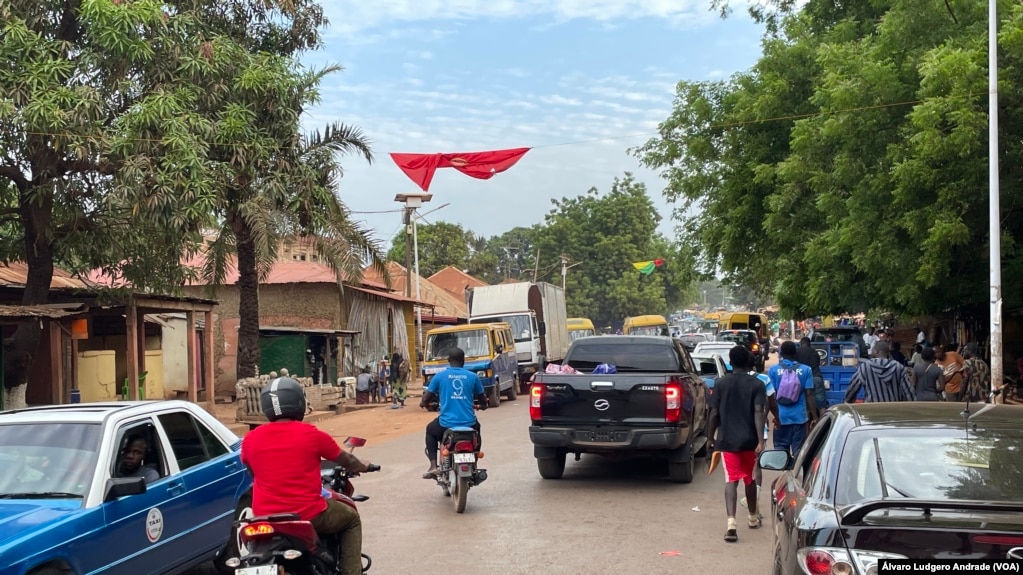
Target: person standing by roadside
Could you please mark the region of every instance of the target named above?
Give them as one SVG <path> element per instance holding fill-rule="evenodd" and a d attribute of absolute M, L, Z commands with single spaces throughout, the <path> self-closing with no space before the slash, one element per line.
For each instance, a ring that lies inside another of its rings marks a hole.
<path fill-rule="evenodd" d="M 766 391 L 762 381 L 747 373 L 753 361 L 750 352 L 743 347 L 737 346 L 730 349 L 729 356 L 734 371 L 716 381 L 714 392 L 710 397 L 710 414 L 708 427 L 709 449 L 716 449 L 721 452 L 726 481 L 725 490 L 725 503 L 727 518 L 725 541 L 732 542 L 738 541 L 736 516 L 739 481 L 743 481 L 747 503 L 749 528 L 753 529 L 761 527 L 761 521 L 758 511 L 757 487 L 754 476 L 757 453 L 763 452 L 764 442 L 761 435 L 765 422 Z M 715 439 L 719 431 L 721 439 Z"/>
<path fill-rule="evenodd" d="M 874 346 L 873 358 L 865 362 L 861 362 L 852 377 L 844 399 L 845 403 L 853 403 L 861 386 L 865 389 L 864 403 L 881 402 L 914 401 L 916 397 L 914 389 L 910 382 L 908 373 L 905 367 L 890 358 L 890 352 L 887 342 L 879 341 Z"/>
<path fill-rule="evenodd" d="M 964 388 L 966 396 L 970 401 L 982 401 L 991 391 L 991 374 L 989 366 L 979 355 L 977 343 L 969 343 L 963 350 L 965 383 Z"/>
<path fill-rule="evenodd" d="M 867 334 L 863 338 L 865 345 L 866 343 L 868 356 L 872 356 L 874 352 L 874 347 L 880 339 L 875 333 L 875 327 L 870 327 Z"/>
<path fill-rule="evenodd" d="M 940 401 L 945 384 L 945 378 L 942 368 L 934 364 L 935 354 L 934 349 L 929 347 L 920 352 L 921 359 L 913 365 L 910 375 L 910 379 L 914 389 L 917 401 Z"/>
<path fill-rule="evenodd" d="M 813 381 L 814 391 L 813 390 L 815 404 L 818 411 L 818 416 L 824 412 L 828 406 L 824 381 L 820 367 L 820 357 L 812 347 L 809 337 L 802 337 L 796 352 L 796 361 L 801 364 L 810 367 Z"/>
<path fill-rule="evenodd" d="M 370 372 L 370 366 L 366 365 L 362 369 L 356 380 L 356 405 L 368 404 L 370 400 L 370 396 L 373 383 L 373 376 Z"/>
<path fill-rule="evenodd" d="M 940 347 L 936 355 L 936 363 L 943 369 L 946 381 L 944 393 L 945 393 L 945 401 L 956 402 L 964 399 L 964 394 L 963 381 L 964 383 L 963 370 L 965 363 L 963 357 L 956 352 L 953 345 L 947 344 Z"/>
<path fill-rule="evenodd" d="M 813 393 L 812 369 L 795 361 L 797 346 L 793 341 L 785 341 L 779 351 L 781 358 L 779 363 L 768 370 L 768 377 L 774 390 L 779 418 L 774 429 L 773 444 L 775 449 L 784 450 L 795 456 L 803 444 L 809 427 L 817 420 L 817 410 Z"/>

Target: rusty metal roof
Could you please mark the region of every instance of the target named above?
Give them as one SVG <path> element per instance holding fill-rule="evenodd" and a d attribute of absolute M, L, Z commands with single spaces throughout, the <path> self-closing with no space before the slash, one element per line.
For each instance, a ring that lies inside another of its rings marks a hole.
<path fill-rule="evenodd" d="M 9 286 L 22 287 L 27 283 L 28 267 L 26 263 L 20 262 L 9 262 L 5 264 L 0 263 L 0 286 Z M 54 267 L 50 288 L 82 288 L 87 287 L 84 282 L 71 276 L 71 274 L 61 269 Z"/>
<path fill-rule="evenodd" d="M 80 304 L 51 304 L 30 306 L 12 305 L 0 305 L 0 319 L 9 320 L 50 319 L 58 319 L 82 314 L 88 310 L 88 305 Z"/>
<path fill-rule="evenodd" d="M 420 277 L 419 282 L 422 303 L 434 308 L 434 313 L 443 316 L 450 316 L 464 319 L 468 317 L 466 304 L 464 299 L 460 299 L 427 279 Z M 404 293 L 406 282 L 409 275 L 404 267 L 393 261 L 387 263 L 388 270 L 392 283 L 392 289 L 398 293 Z M 380 281 L 380 275 L 370 267 L 364 270 L 364 276 L 367 280 Z M 415 294 L 415 274 L 412 273 L 412 293 Z"/>
<path fill-rule="evenodd" d="M 448 266 L 429 277 L 428 280 L 453 295 L 457 298 L 464 299 L 464 292 L 467 287 L 481 287 L 489 285 L 485 282 L 453 266 Z"/>
<path fill-rule="evenodd" d="M 275 264 L 267 278 L 259 283 L 264 284 L 337 283 L 337 274 L 327 265 L 319 262 L 287 260 L 278 260 Z M 223 285 L 232 285 L 237 283 L 239 276 L 235 256 L 228 258 L 227 272 Z M 205 258 L 202 254 L 182 262 L 185 266 L 199 271 L 204 264 Z M 375 288 L 387 289 L 382 282 L 369 281 L 363 281 L 362 284 Z M 192 286 L 205 285 L 200 281 L 186 283 Z"/>

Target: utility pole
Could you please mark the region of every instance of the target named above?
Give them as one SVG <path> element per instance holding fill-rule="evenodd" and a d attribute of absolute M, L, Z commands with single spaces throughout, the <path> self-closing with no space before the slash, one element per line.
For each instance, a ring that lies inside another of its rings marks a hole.
<path fill-rule="evenodd" d="M 988 38 L 989 91 L 989 252 L 990 282 L 990 357 L 991 383 L 993 388 L 1003 387 L 1004 367 L 1003 359 L 1002 307 L 1001 249 L 1000 234 L 1000 191 L 999 170 L 998 107 L 999 103 L 998 90 L 997 0 L 988 0 L 989 21 Z"/>
<path fill-rule="evenodd" d="M 566 287 L 566 282 L 567 268 L 568 258 L 562 254 L 561 258 L 561 262 L 562 290 L 564 291 Z"/>
<path fill-rule="evenodd" d="M 411 227 L 411 218 L 412 208 L 406 207 L 403 216 L 405 235 L 405 267 L 406 273 L 405 284 L 405 297 L 411 299 L 412 289 L 411 275 L 412 263 L 412 243 L 413 241 Z"/>

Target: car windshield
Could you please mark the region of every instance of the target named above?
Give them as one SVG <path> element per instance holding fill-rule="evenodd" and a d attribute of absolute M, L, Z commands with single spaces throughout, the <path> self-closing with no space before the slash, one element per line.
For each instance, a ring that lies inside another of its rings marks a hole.
<path fill-rule="evenodd" d="M 594 330 L 588 329 L 577 329 L 575 330 L 569 330 L 569 336 L 571 341 L 584 337 L 589 337 L 594 335 Z"/>
<path fill-rule="evenodd" d="M 590 372 L 603 362 L 615 365 L 618 372 L 652 372 L 675 373 L 681 371 L 677 355 L 671 347 L 661 344 L 644 344 L 610 345 L 602 342 L 591 345 L 583 343 L 577 344 L 572 348 L 569 361 L 571 367 L 584 372 Z M 596 338 L 595 342 L 607 338 Z"/>
<path fill-rule="evenodd" d="M 951 500 L 978 500 L 1023 502 L 1023 432 L 1020 428 L 970 429 L 958 425 L 923 429 L 871 430 L 855 431 L 849 434 L 839 468 L 836 501 L 838 505 L 853 504 L 886 496 L 891 498 L 908 497 L 916 499 Z M 883 473 L 879 472 L 878 455 Z"/>
<path fill-rule="evenodd" d="M 656 325 L 652 326 L 648 326 L 630 327 L 629 335 L 648 336 L 660 336 L 667 329 L 667 325 Z"/>
<path fill-rule="evenodd" d="M 82 498 L 87 491 L 95 470 L 102 427 L 98 424 L 49 422 L 34 424 L 0 424 L 0 468 L 4 469 L 0 476 L 0 499 L 23 498 Z"/>
<path fill-rule="evenodd" d="M 731 342 L 744 345 L 755 340 L 755 334 L 751 332 L 722 332 L 717 335 L 717 341 Z"/>
<path fill-rule="evenodd" d="M 463 331 L 434 334 L 429 335 L 427 341 L 427 353 L 426 360 L 446 360 L 453 349 L 457 347 L 464 351 L 466 358 L 490 356 L 490 348 L 488 334 L 488 330 L 484 329 Z"/>
<path fill-rule="evenodd" d="M 510 324 L 512 333 L 516 342 L 523 342 L 530 341 L 532 337 L 531 317 L 527 315 L 512 315 L 499 317 L 489 318 L 485 321 L 492 322 L 505 322 Z"/>

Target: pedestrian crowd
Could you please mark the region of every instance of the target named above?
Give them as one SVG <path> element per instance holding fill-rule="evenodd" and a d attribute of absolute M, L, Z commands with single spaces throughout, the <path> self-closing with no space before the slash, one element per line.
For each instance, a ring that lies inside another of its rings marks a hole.
<path fill-rule="evenodd" d="M 728 352 L 732 371 L 716 381 L 710 399 L 710 416 L 708 430 L 708 449 L 715 452 L 712 462 L 719 457 L 725 471 L 726 542 L 738 541 L 736 513 L 739 505 L 739 483 L 743 485 L 742 505 L 748 513 L 748 527 L 753 529 L 761 527 L 762 516 L 757 508 L 762 475 L 757 460 L 767 438 L 769 415 L 773 426 L 773 449 L 786 451 L 793 459 L 801 448 L 810 430 L 828 407 L 820 357 L 806 336 L 798 344 L 792 341 L 782 341 L 779 351 L 779 361 L 764 374 L 757 374 L 753 354 L 739 345 Z M 861 340 L 870 357 L 859 361 L 844 397 L 844 403 L 856 402 L 861 389 L 864 402 L 941 401 L 956 402 L 983 401 L 991 389 L 991 371 L 974 342 L 963 346 L 931 346 L 919 327 L 911 358 L 905 358 L 899 342 L 891 341 L 886 333 L 870 328 Z"/>

